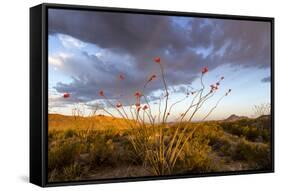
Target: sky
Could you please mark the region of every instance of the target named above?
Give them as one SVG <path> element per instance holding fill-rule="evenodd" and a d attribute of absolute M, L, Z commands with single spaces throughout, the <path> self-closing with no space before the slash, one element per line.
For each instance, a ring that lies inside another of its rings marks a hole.
<path fill-rule="evenodd" d="M 48 16 L 48 40 L 49 112 L 71 115 L 74 108 L 79 108 L 87 116 L 97 104 L 118 116 L 116 109 L 109 105 L 108 100 L 114 105 L 120 102 L 127 109 L 136 102 L 134 94 L 137 90 L 146 95 L 153 115 L 159 115 L 159 97 L 162 98 L 161 105 L 161 111 L 164 105 L 164 89 L 159 65 L 153 59 L 160 56 L 169 93 L 168 107 L 180 100 L 184 100 L 172 108 L 168 121 L 173 121 L 188 107 L 194 96 L 190 93 L 201 89 L 200 77 L 202 68 L 208 67 L 208 72 L 203 75 L 203 82 L 205 86 L 204 93 L 208 93 L 211 85 L 219 81 L 222 76 L 224 77 L 215 93 L 202 107 L 194 117 L 194 120 L 202 120 L 219 99 L 231 88 L 231 93 L 224 98 L 208 118 L 210 120 L 224 119 L 233 114 L 251 117 L 254 115 L 253 106 L 270 102 L 270 23 L 259 21 L 230 20 L 171 16 L 166 16 L 120 13 L 101 12 L 74 10 L 49 9 Z M 144 85 L 153 74 L 157 76 L 143 89 Z M 100 90 L 104 90 L 107 100 L 99 95 Z M 64 93 L 70 93 L 70 98 L 63 98 Z M 142 107 L 145 103 L 142 97 L 141 101 Z M 125 78 L 120 79 L 120 75 Z"/>

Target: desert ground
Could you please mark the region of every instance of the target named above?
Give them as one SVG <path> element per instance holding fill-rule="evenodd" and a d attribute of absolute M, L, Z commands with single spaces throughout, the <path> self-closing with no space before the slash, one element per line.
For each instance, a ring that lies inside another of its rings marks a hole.
<path fill-rule="evenodd" d="M 136 126 L 128 125 L 128 121 L 120 118 L 113 118 L 109 116 L 102 115 L 98 115 L 87 117 L 81 117 L 67 116 L 56 114 L 49 114 L 48 119 L 48 181 L 53 182 L 118 178 L 127 177 L 154 176 L 164 175 L 185 174 L 197 173 L 215 172 L 270 169 L 271 165 L 271 150 L 270 146 L 271 134 L 271 119 L 269 115 L 265 115 L 255 118 L 240 117 L 233 115 L 224 120 L 214 121 L 182 123 L 170 123 L 164 127 L 157 123 L 154 127 L 148 125 Z M 177 146 L 177 140 L 180 139 L 180 134 L 175 134 L 175 131 L 182 131 L 186 140 L 186 144 L 179 142 L 180 146 Z M 154 130 L 158 128 L 162 128 L 163 142 L 158 143 L 159 131 Z M 162 150 L 164 159 L 157 158 L 158 147 L 164 146 Z M 173 163 L 168 163 L 170 159 Z"/>

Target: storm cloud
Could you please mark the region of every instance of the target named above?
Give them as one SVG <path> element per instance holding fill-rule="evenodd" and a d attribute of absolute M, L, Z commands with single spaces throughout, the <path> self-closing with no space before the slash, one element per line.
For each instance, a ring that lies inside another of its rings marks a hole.
<path fill-rule="evenodd" d="M 72 83 L 59 82 L 54 88 L 59 92 L 70 92 L 78 98 L 85 101 L 98 99 L 98 93 L 100 89 L 106 89 L 107 94 L 112 97 L 131 95 L 134 90 L 141 89 L 150 75 L 155 74 L 160 77 L 159 68 L 153 61 L 154 56 L 160 56 L 164 64 L 167 81 L 170 86 L 178 86 L 187 85 L 197 78 L 201 68 L 206 65 L 211 70 L 226 64 L 233 66 L 264 68 L 270 67 L 270 24 L 266 22 L 212 19 L 184 17 L 178 19 L 177 17 L 121 13 L 50 9 L 48 20 L 49 36 L 63 34 L 68 35 L 83 42 L 94 44 L 108 56 L 108 58 L 101 58 L 96 55 L 81 51 L 78 56 L 56 58 L 67 64 L 63 68 L 65 72 L 72 76 Z M 158 78 L 149 85 L 146 90 L 148 94 L 162 88 L 161 80 Z M 118 74 L 124 74 L 125 78 L 121 84 L 118 80 Z M 129 97 L 125 99 L 130 101 Z"/>
<path fill-rule="evenodd" d="M 271 77 L 269 76 L 264 78 L 263 79 L 262 77 L 261 82 L 266 83 L 270 82 L 271 81 Z"/>

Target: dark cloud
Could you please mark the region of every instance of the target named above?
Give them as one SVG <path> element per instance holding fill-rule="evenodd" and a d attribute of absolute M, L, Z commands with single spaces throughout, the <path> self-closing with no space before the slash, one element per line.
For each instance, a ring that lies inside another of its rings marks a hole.
<path fill-rule="evenodd" d="M 264 78 L 263 79 L 262 77 L 261 82 L 266 83 L 270 82 L 271 81 L 271 77 L 269 76 Z"/>
<path fill-rule="evenodd" d="M 73 75 L 73 82 L 69 83 L 58 83 L 54 88 L 59 92 L 72 92 L 76 97 L 86 101 L 98 99 L 98 90 L 105 89 L 109 96 L 117 98 L 121 94 L 125 96 L 132 95 L 132 91 L 140 89 L 151 74 L 157 74 L 157 79 L 150 84 L 147 89 L 147 94 L 163 87 L 159 78 L 160 75 L 158 66 L 152 61 L 155 56 L 159 56 L 163 59 L 168 85 L 186 85 L 193 81 L 198 76 L 201 67 L 206 66 L 211 70 L 224 64 L 239 65 L 245 67 L 252 67 L 265 68 L 270 66 L 270 23 L 262 22 L 235 20 L 227 20 L 196 18 L 190 18 L 182 19 L 187 22 L 176 22 L 175 17 L 135 14 L 126 14 L 69 10 L 63 10 L 49 9 L 49 35 L 66 34 L 85 42 L 92 43 L 104 50 L 107 50 L 111 55 L 120 55 L 114 59 L 106 61 L 88 53 L 82 53 L 77 57 L 63 58 L 67 66 L 63 69 Z M 126 79 L 122 83 L 118 82 L 117 77 L 120 73 L 125 73 Z M 128 102 L 133 101 L 128 97 L 124 97 Z"/>
<path fill-rule="evenodd" d="M 221 36 L 219 35 L 214 39 L 215 50 L 218 50 L 222 47 L 227 44 L 225 48 L 225 52 L 223 57 L 224 61 L 234 64 L 237 64 L 245 66 L 249 66 L 265 68 L 270 66 L 270 23 L 266 22 L 230 20 L 226 21 L 220 21 L 218 22 L 222 27 L 223 32 Z"/>
<path fill-rule="evenodd" d="M 118 49 L 116 50 L 128 52 L 134 55 L 141 51 L 139 50 L 146 51 L 146 46 L 149 50 L 151 46 L 160 47 L 164 48 L 165 46 L 170 45 L 170 48 L 177 49 L 181 49 L 185 47 L 185 41 L 183 41 L 183 34 L 181 35 L 170 26 L 170 21 L 168 17 L 140 15 L 132 14 L 122 14 L 99 12 L 80 11 L 70 10 L 50 10 L 49 15 L 49 33 L 64 33 L 75 37 L 86 42 L 91 42 L 98 45 L 103 48 Z"/>

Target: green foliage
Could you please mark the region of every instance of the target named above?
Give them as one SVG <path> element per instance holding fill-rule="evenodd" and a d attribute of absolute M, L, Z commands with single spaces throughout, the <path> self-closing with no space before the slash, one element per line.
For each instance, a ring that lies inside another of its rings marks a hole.
<path fill-rule="evenodd" d="M 62 167 L 64 168 L 58 169 L 53 169 L 53 170 L 49 172 L 49 181 L 51 182 L 66 181 L 81 180 L 82 177 L 88 173 L 88 167 L 84 166 L 81 165 L 77 163 L 74 163 L 69 165 Z"/>
<path fill-rule="evenodd" d="M 126 176 L 131 176 L 132 172 L 128 169 L 133 168 L 142 169 L 134 171 L 134 175 L 138 176 L 138 171 L 143 175 L 150 176 L 160 172 L 153 171 L 155 165 L 160 165 L 157 161 L 154 163 L 150 162 L 153 157 L 158 155 L 157 150 L 159 146 L 159 134 L 155 134 L 155 129 L 147 128 L 124 129 L 120 130 L 109 126 L 105 129 L 83 128 L 66 128 L 49 130 L 48 159 L 48 181 L 59 181 L 80 180 L 85 179 L 98 172 L 107 174 L 106 169 L 110 172 L 115 169 L 121 168 L 128 174 Z M 266 169 L 270 168 L 271 163 L 269 142 L 270 138 L 270 130 L 264 121 L 250 119 L 231 122 L 211 122 L 191 123 L 189 128 L 185 131 L 185 137 L 192 136 L 183 149 L 181 153 L 174 143 L 172 149 L 178 149 L 174 152 L 179 155 L 174 167 L 169 173 L 173 174 L 188 173 L 198 173 L 234 170 L 261 169 Z M 163 146 L 167 149 L 177 128 L 179 132 L 182 132 L 187 124 L 173 124 L 164 128 Z M 197 130 L 192 134 L 194 127 Z M 81 125 L 82 121 L 76 121 Z M 179 139 L 179 134 L 175 139 Z"/>
<path fill-rule="evenodd" d="M 55 146 L 51 148 L 49 148 L 48 155 L 48 169 L 51 170 L 57 168 L 55 169 L 60 169 L 64 167 L 65 165 L 69 165 L 73 163 L 75 160 L 75 158 L 79 156 L 80 152 L 80 147 L 81 145 L 75 140 L 64 140 Z"/>
<path fill-rule="evenodd" d="M 263 169 L 269 169 L 271 164 L 270 155 L 270 149 L 268 145 L 260 143 L 258 144 L 254 144 L 244 139 L 243 139 L 238 142 L 233 158 L 236 160 L 243 160 L 248 162 L 250 167 L 254 168 Z"/>
<path fill-rule="evenodd" d="M 218 137 L 215 141 L 211 142 L 214 144 L 211 145 L 214 151 L 215 151 L 219 152 L 217 153 L 223 156 L 231 156 L 233 152 L 233 146 L 232 142 L 229 137 L 225 136 L 220 136 L 222 137 Z"/>
<path fill-rule="evenodd" d="M 234 135 L 236 135 L 240 137 L 244 137 L 248 140 L 255 142 L 269 142 L 270 140 L 270 127 L 271 125 L 269 120 L 267 119 L 263 120 L 249 119 L 243 119 L 238 121 L 230 122 L 225 122 L 221 123 L 221 127 L 226 131 Z"/>
<path fill-rule="evenodd" d="M 89 151 L 90 157 L 90 164 L 94 166 L 108 166 L 106 165 L 115 166 L 116 164 L 116 162 L 118 162 L 114 152 L 115 146 L 112 141 L 112 139 L 106 139 L 105 136 L 96 136 L 95 140 L 91 143 L 90 152 Z"/>
<path fill-rule="evenodd" d="M 48 166 L 48 176 L 50 181 L 75 180 L 80 179 L 87 174 L 91 170 L 95 170 L 101 168 L 115 167 L 118 165 L 134 165 L 136 160 L 139 160 L 133 152 L 133 150 L 127 136 L 121 136 L 116 132 L 110 129 L 99 131 L 80 129 L 75 130 L 71 129 L 67 129 L 62 131 L 54 130 L 49 132 Z M 137 163 L 142 165 L 142 162 Z"/>
<path fill-rule="evenodd" d="M 212 168 L 212 162 L 209 157 L 209 154 L 212 150 L 210 146 L 208 145 L 209 141 L 208 139 L 204 139 L 202 136 L 199 136 L 195 137 L 189 142 L 184 149 L 184 151 L 177 164 L 175 171 L 179 171 L 188 172 L 192 171 L 193 172 L 207 172 L 211 170 Z"/>
<path fill-rule="evenodd" d="M 71 138 L 77 135 L 75 130 L 73 129 L 67 129 L 64 133 L 64 135 L 65 139 L 70 138 Z"/>
<path fill-rule="evenodd" d="M 62 175 L 61 177 L 65 178 L 63 179 L 66 180 L 79 180 L 83 173 L 83 171 L 82 166 L 76 163 L 75 163 L 73 164 L 72 164 L 63 168 Z"/>

